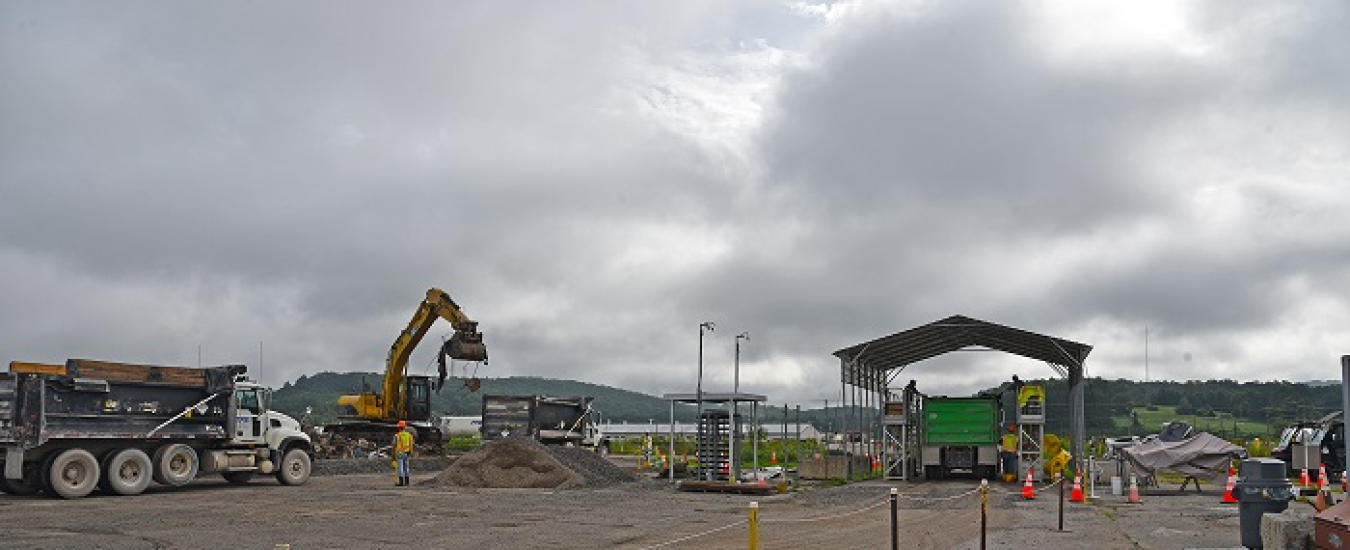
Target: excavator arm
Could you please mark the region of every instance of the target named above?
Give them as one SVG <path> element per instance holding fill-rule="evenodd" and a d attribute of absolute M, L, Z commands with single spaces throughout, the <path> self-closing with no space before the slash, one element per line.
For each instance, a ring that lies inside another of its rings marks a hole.
<path fill-rule="evenodd" d="M 447 293 L 437 288 L 428 289 L 426 299 L 421 303 L 406 327 L 399 335 L 391 346 L 387 359 L 383 390 L 392 416 L 399 416 L 406 408 L 406 396 L 403 391 L 407 365 L 411 354 L 437 319 L 444 319 L 452 325 L 454 333 L 440 351 L 441 370 L 437 388 L 441 386 L 446 375 L 444 368 L 444 358 L 448 355 L 451 359 L 471 361 L 487 361 L 487 350 L 482 341 L 482 334 L 477 331 L 477 322 L 470 320 Z"/>
<path fill-rule="evenodd" d="M 358 418 L 391 421 L 403 419 L 407 416 L 408 398 L 405 391 L 408 362 L 411 354 L 437 319 L 444 319 L 452 325 L 454 333 L 439 352 L 441 368 L 437 389 L 442 385 L 446 374 L 444 363 L 446 356 L 458 360 L 487 362 L 487 350 L 477 329 L 477 323 L 469 318 L 446 292 L 436 287 L 427 291 L 426 299 L 421 302 L 407 325 L 395 339 L 388 353 L 381 394 L 377 396 L 367 393 L 356 396 L 344 396 L 339 399 L 339 405 L 354 408 Z"/>

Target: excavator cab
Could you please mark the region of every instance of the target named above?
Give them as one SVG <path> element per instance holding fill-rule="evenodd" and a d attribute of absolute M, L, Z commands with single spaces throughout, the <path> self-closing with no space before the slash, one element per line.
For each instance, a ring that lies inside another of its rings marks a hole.
<path fill-rule="evenodd" d="M 432 382 L 430 376 L 410 376 L 407 378 L 406 403 L 408 420 L 421 421 L 428 421 L 431 417 L 431 388 Z"/>

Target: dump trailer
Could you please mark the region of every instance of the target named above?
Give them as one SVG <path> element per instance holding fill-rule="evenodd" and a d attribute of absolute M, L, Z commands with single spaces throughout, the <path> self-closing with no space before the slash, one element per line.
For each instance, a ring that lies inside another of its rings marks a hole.
<path fill-rule="evenodd" d="M 111 495 L 134 495 L 143 492 L 152 481 L 169 486 L 184 486 L 201 473 L 218 473 L 231 484 L 246 483 L 257 474 L 273 474 L 283 486 L 305 484 L 311 472 L 311 442 L 295 419 L 268 408 L 271 391 L 245 378 L 246 366 L 237 365 L 203 368 L 139 365 L 73 359 L 60 366 L 13 362 L 9 371 L 0 374 L 0 491 L 17 495 L 45 494 L 65 498 L 82 498 L 96 489 Z"/>
<path fill-rule="evenodd" d="M 998 398 L 992 397 L 971 397 L 965 398 L 931 397 L 924 400 L 921 452 L 925 478 L 940 479 L 956 473 L 964 473 L 987 479 L 996 475 L 998 462 L 999 426 L 997 417 L 999 406 Z"/>
<path fill-rule="evenodd" d="M 489 395 L 483 397 L 482 438 L 485 442 L 511 436 L 531 437 L 547 445 L 561 445 L 585 447 L 602 454 L 608 454 L 609 442 L 599 428 L 591 397 L 560 397 L 536 395 L 526 396 L 499 396 Z"/>

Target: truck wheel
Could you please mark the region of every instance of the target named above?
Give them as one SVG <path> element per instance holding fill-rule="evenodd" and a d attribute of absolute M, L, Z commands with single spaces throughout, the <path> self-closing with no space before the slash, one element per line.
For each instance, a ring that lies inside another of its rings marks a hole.
<path fill-rule="evenodd" d="M 103 465 L 103 475 L 99 486 L 111 494 L 123 495 L 127 496 L 140 494 L 148 487 L 152 479 L 153 467 L 150 457 L 143 451 L 132 447 L 111 453 Z"/>
<path fill-rule="evenodd" d="M 294 486 L 304 484 L 310 476 L 312 463 L 309 456 L 302 448 L 291 448 L 285 452 L 275 476 L 281 484 Z"/>
<path fill-rule="evenodd" d="M 17 496 L 31 496 L 41 491 L 41 483 L 37 476 L 27 468 L 24 468 L 24 475 L 22 479 L 7 479 L 0 475 L 0 491 L 9 494 Z"/>
<path fill-rule="evenodd" d="M 170 444 L 162 447 L 156 451 L 154 462 L 153 479 L 159 483 L 176 487 L 185 485 L 195 478 L 199 467 L 197 452 L 190 446 L 183 444 Z"/>
<path fill-rule="evenodd" d="M 249 483 L 254 476 L 255 472 L 251 471 L 239 471 L 235 472 L 222 472 L 221 475 L 225 480 L 231 484 L 240 485 Z"/>
<path fill-rule="evenodd" d="M 100 465 L 94 456 L 86 450 L 77 448 L 63 451 L 52 461 L 48 474 L 49 482 L 53 491 L 54 495 L 69 499 L 84 497 L 94 490 L 98 484 L 100 473 Z"/>

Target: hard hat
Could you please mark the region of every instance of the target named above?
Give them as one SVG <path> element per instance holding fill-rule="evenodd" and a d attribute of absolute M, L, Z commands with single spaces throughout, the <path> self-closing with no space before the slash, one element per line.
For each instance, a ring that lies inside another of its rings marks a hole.
<path fill-rule="evenodd" d="M 405 428 L 407 424 L 406 425 L 406 421 L 400 420 L 397 425 L 400 428 Z"/>

